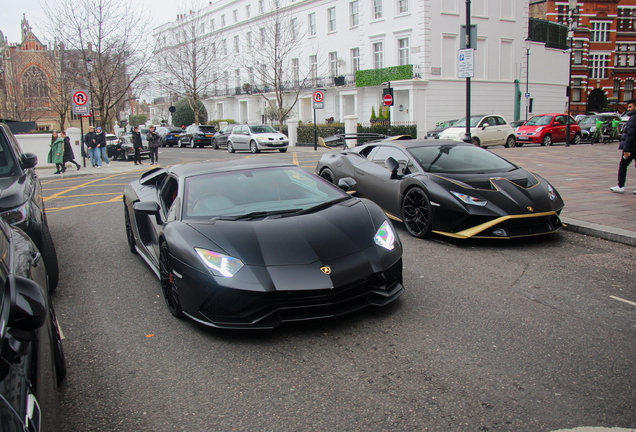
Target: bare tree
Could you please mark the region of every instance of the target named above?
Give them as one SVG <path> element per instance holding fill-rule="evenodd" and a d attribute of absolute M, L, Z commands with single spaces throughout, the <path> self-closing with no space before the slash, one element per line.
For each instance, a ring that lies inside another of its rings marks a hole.
<path fill-rule="evenodd" d="M 93 107 L 97 108 L 101 116 L 101 123 L 110 129 L 116 108 L 132 96 L 132 86 L 147 70 L 151 56 L 145 55 L 146 49 L 143 45 L 151 22 L 142 13 L 138 13 L 131 0 L 86 0 L 79 2 L 72 0 L 60 0 L 43 4 L 48 19 L 47 28 L 50 39 L 54 38 L 64 44 L 67 49 L 79 51 L 82 62 L 80 66 L 89 78 Z"/>
<path fill-rule="evenodd" d="M 73 90 L 84 88 L 88 86 L 87 78 L 83 75 L 82 65 L 83 59 L 80 51 L 66 51 L 61 43 L 59 50 L 59 62 L 55 68 L 51 69 L 50 74 L 50 82 L 51 86 L 50 95 L 50 108 L 58 114 L 59 119 L 60 129 L 64 130 L 67 117 L 72 105 L 72 94 Z"/>
<path fill-rule="evenodd" d="M 214 29 L 204 13 L 198 11 L 185 14 L 175 23 L 172 31 L 155 42 L 155 57 L 159 59 L 163 69 L 161 74 L 158 78 L 160 85 L 171 95 L 176 94 L 186 99 L 194 114 L 196 124 L 200 124 L 200 101 L 207 96 L 212 86 L 218 79 L 218 75 L 213 73 L 227 57 L 227 48 L 226 41 L 222 40 L 222 33 Z"/>
<path fill-rule="evenodd" d="M 305 63 L 299 54 L 318 53 L 318 47 L 310 44 L 299 27 L 298 21 L 291 8 L 278 8 L 278 2 L 274 0 L 271 11 L 255 24 L 250 26 L 249 35 L 245 34 L 249 55 L 240 56 L 244 68 L 251 71 L 255 70 L 260 83 L 255 83 L 256 90 L 261 92 L 263 97 L 274 111 L 281 131 L 285 120 L 296 105 L 301 91 L 312 83 L 311 79 L 316 77 L 316 72 L 318 67 L 317 60 L 312 64 Z M 317 55 L 309 57 L 317 59 Z"/>

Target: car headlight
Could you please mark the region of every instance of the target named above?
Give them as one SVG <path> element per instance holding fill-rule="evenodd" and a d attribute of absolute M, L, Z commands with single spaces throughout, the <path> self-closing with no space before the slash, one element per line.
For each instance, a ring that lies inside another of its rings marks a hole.
<path fill-rule="evenodd" d="M 30 208 L 30 201 L 27 201 L 26 203 L 18 207 L 11 210 L 0 213 L 0 217 L 7 223 L 11 225 L 19 224 L 26 220 L 28 216 Z"/>
<path fill-rule="evenodd" d="M 268 139 L 267 137 L 259 136 L 256 138 L 261 141 L 264 141 Z"/>
<path fill-rule="evenodd" d="M 219 275 L 225 277 L 232 277 L 245 265 L 240 259 L 204 249 L 199 248 L 195 248 L 195 250 L 203 262 L 215 275 Z"/>
<path fill-rule="evenodd" d="M 376 244 L 388 250 L 393 250 L 395 246 L 396 238 L 390 224 L 385 220 L 376 233 L 374 237 L 374 240 Z"/>
<path fill-rule="evenodd" d="M 549 183 L 548 186 L 548 195 L 551 201 L 556 199 L 556 193 L 555 191 Z"/>
<path fill-rule="evenodd" d="M 463 202 L 467 204 L 479 206 L 484 206 L 488 203 L 487 202 L 486 200 L 468 195 L 453 191 L 450 191 L 450 193 Z"/>
<path fill-rule="evenodd" d="M 546 127 L 542 126 L 538 128 L 537 127 L 536 132 L 538 132 L 542 131 L 542 130 Z"/>

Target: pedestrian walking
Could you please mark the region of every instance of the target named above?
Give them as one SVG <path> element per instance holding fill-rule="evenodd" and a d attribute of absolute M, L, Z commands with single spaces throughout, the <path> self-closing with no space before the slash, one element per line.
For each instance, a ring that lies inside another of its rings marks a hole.
<path fill-rule="evenodd" d="M 91 126 L 88 133 L 85 135 L 84 140 L 87 147 L 88 155 L 90 159 L 91 163 L 93 167 L 97 167 L 98 151 L 96 150 L 95 137 L 95 127 Z"/>
<path fill-rule="evenodd" d="M 66 172 L 66 168 L 65 163 L 69 162 L 75 165 L 79 171 L 80 166 L 75 160 L 74 153 L 70 141 L 70 139 L 63 130 L 60 133 L 61 138 L 64 140 L 63 163 L 63 167 L 62 172 Z"/>
<path fill-rule="evenodd" d="M 632 99 L 627 102 L 627 114 L 629 118 L 621 133 L 619 149 L 622 150 L 622 154 L 619 166 L 618 177 L 618 182 L 617 186 L 611 187 L 610 190 L 616 193 L 624 193 L 624 188 L 626 180 L 627 170 L 629 166 L 636 156 L 636 99 Z M 636 194 L 636 189 L 633 193 Z"/>
<path fill-rule="evenodd" d="M 50 147 L 51 147 L 47 158 L 47 163 L 55 163 L 57 170 L 54 174 L 62 174 L 65 170 L 63 164 L 64 142 L 63 138 L 58 135 L 57 131 L 53 131 L 52 136 Z"/>
<path fill-rule="evenodd" d="M 161 139 L 159 135 L 155 131 L 154 126 L 150 126 L 150 131 L 147 135 L 148 146 L 150 151 L 151 165 L 158 165 L 158 149 L 161 143 Z"/>
<path fill-rule="evenodd" d="M 103 132 L 101 127 L 98 126 L 96 129 L 95 140 L 96 149 L 95 147 L 97 163 L 97 168 L 101 168 L 102 164 L 101 160 L 103 156 L 103 158 L 108 167 L 110 167 L 110 161 L 107 154 L 105 133 Z"/>
<path fill-rule="evenodd" d="M 138 126 L 135 126 L 132 133 L 132 140 L 134 151 L 134 161 L 135 165 L 139 164 L 143 164 L 140 158 L 140 151 L 143 146 L 141 135 Z"/>

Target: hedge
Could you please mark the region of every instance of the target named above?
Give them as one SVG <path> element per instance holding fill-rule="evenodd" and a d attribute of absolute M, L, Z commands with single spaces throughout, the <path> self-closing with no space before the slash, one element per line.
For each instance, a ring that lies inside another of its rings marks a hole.
<path fill-rule="evenodd" d="M 413 78 L 413 65 L 409 64 L 410 65 L 404 65 L 378 69 L 360 70 L 356 72 L 356 87 L 362 87 L 380 85 L 384 82 L 403 80 L 408 80 Z"/>
<path fill-rule="evenodd" d="M 388 122 L 377 122 L 370 125 L 367 124 L 363 125 L 358 122 L 357 129 L 357 133 L 375 133 L 389 135 L 388 130 Z M 405 125 L 401 124 L 391 125 L 391 136 L 404 135 L 410 135 L 413 139 L 417 138 L 417 124 Z M 359 139 L 357 145 L 360 145 L 371 139 Z"/>
<path fill-rule="evenodd" d="M 316 127 L 317 131 L 317 135 L 324 138 L 335 135 L 337 132 L 344 133 L 344 123 L 331 123 L 333 124 L 317 125 Z M 297 143 L 306 143 L 304 144 L 314 143 L 314 125 L 299 125 L 297 132 Z"/>

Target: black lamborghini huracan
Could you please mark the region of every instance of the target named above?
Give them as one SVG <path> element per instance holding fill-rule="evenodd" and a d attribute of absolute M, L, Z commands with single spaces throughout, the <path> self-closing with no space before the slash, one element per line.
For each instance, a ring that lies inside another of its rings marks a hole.
<path fill-rule="evenodd" d="M 124 195 L 125 225 L 130 250 L 141 255 L 159 278 L 168 309 L 175 316 L 185 315 L 201 323 L 222 328 L 272 328 L 283 322 L 338 316 L 372 305 L 384 306 L 398 298 L 404 291 L 402 283 L 402 246 L 386 214 L 372 202 L 350 196 L 333 185 L 295 165 L 269 159 L 255 158 L 213 163 L 188 164 L 150 170 L 126 186 Z"/>
<path fill-rule="evenodd" d="M 484 149 L 468 144 L 450 141 L 396 140 L 386 139 L 350 149 L 328 152 L 323 155 L 316 168 L 317 174 L 334 184 L 349 185 L 349 191 L 375 202 L 394 219 L 402 221 L 409 233 L 418 238 L 425 238 L 434 233 L 461 239 L 472 238 L 512 238 L 553 233 L 563 228 L 559 216 L 564 204 L 558 192 L 544 179 Z"/>

